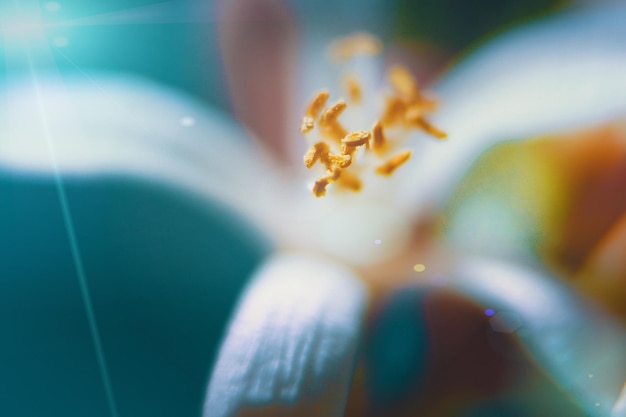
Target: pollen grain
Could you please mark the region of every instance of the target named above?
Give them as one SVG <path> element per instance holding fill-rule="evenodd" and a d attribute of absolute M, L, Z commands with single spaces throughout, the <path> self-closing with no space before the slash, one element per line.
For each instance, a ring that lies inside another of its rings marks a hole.
<path fill-rule="evenodd" d="M 371 110 L 369 93 L 366 100 L 363 99 L 363 89 L 355 75 L 349 73 L 343 80 L 347 100 L 340 99 L 328 105 L 330 94 L 326 89 L 319 92 L 308 104 L 301 123 L 301 133 L 306 134 L 309 141 L 315 140 L 304 156 L 304 164 L 309 169 L 318 164 L 323 171 L 313 185 L 312 192 L 317 197 L 324 197 L 332 183 L 339 190 L 362 191 L 364 182 L 364 175 L 371 172 L 383 176 L 390 176 L 413 156 L 410 150 L 397 152 L 398 148 L 407 134 L 416 129 L 440 139 L 446 138 L 447 134 L 427 120 L 428 115 L 436 109 L 439 102 L 422 94 L 419 84 L 407 68 L 403 66 L 395 66 L 388 71 L 387 79 L 391 88 L 385 98 L 386 102 L 378 119 L 370 130 L 354 129 L 353 123 L 361 118 L 351 116 L 339 121 L 345 111 L 354 112 L 353 108 L 359 111 Z M 359 33 L 335 42 L 332 46 L 332 51 L 337 58 L 345 60 L 360 54 L 376 54 L 380 52 L 381 45 L 379 40 L 367 34 Z M 364 106 L 351 106 L 360 104 Z"/>
<path fill-rule="evenodd" d="M 410 159 L 412 152 L 410 151 L 404 151 L 394 156 L 376 168 L 375 172 L 380 175 L 388 176 L 392 174 L 398 168 Z"/>
<path fill-rule="evenodd" d="M 346 61 L 358 55 L 378 55 L 382 50 L 382 43 L 378 38 L 368 33 L 362 32 L 358 32 L 340 39 L 332 43 L 330 49 L 331 56 L 336 60 L 341 61 Z"/>

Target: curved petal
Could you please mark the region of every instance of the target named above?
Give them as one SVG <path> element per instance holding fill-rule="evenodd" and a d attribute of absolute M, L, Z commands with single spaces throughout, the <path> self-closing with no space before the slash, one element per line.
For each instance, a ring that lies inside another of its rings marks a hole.
<path fill-rule="evenodd" d="M 243 298 L 222 346 L 208 390 L 205 412 L 206 417 L 257 416 L 263 415 L 280 416 L 304 415 L 309 416 L 342 416 L 355 363 L 356 348 L 367 297 L 363 284 L 351 272 L 324 260 L 302 255 L 287 254 L 275 256 L 257 273 L 255 279 Z"/>
<path fill-rule="evenodd" d="M 626 333 L 623 328 L 586 304 L 570 291 L 559 284 L 557 280 L 546 276 L 542 272 L 489 261 L 472 260 L 459 263 L 454 274 L 459 278 L 458 285 L 464 291 L 492 308 L 494 313 L 492 326 L 509 326 L 513 321 L 518 335 L 539 361 L 562 386 L 579 398 L 590 415 L 605 416 L 610 414 L 626 378 Z"/>
<path fill-rule="evenodd" d="M 16 170 L 45 174 L 82 176 L 100 174 L 123 175 L 167 183 L 200 196 L 220 200 L 249 216 L 262 226 L 267 226 L 274 201 L 271 196 L 277 181 L 272 169 L 245 139 L 244 134 L 223 116 L 184 96 L 162 87 L 136 78 L 99 76 L 87 82 L 75 80 L 64 82 L 54 75 L 44 78 L 33 73 L 33 81 L 9 85 L 0 102 L 0 165 Z"/>
<path fill-rule="evenodd" d="M 498 141 L 515 139 L 558 130 L 564 130 L 594 122 L 598 122 L 626 113 L 626 44 L 622 41 L 626 36 L 626 5 L 612 5 L 599 8 L 573 12 L 530 24 L 496 39 L 464 60 L 445 77 L 436 89 L 442 100 L 442 109 L 432 120 L 450 133 L 448 141 L 427 144 L 420 151 L 411 180 L 407 180 L 404 205 L 414 207 L 426 203 L 439 203 L 446 198 L 453 186 L 483 150 Z"/>

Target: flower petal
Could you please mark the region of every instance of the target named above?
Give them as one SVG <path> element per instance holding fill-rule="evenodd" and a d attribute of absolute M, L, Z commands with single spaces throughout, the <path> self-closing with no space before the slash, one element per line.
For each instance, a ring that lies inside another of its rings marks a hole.
<path fill-rule="evenodd" d="M 96 76 L 88 82 L 73 80 L 65 82 L 52 75 L 45 77 L 33 73 L 33 81 L 13 84 L 3 94 L 0 103 L 0 165 L 18 170 L 46 174 L 78 175 L 117 174 L 167 183 L 200 196 L 225 202 L 263 225 L 271 218 L 272 190 L 277 189 L 272 169 L 260 155 L 255 153 L 242 132 L 223 116 L 188 98 L 162 87 L 139 79 L 126 77 Z"/>
<path fill-rule="evenodd" d="M 324 260 L 302 255 L 277 255 L 261 269 L 243 298 L 222 346 L 209 387 L 205 410 L 205 416 L 218 417 L 254 415 L 289 416 L 295 415 L 318 416 L 342 416 L 355 362 L 355 353 L 367 297 L 362 283 L 351 272 Z"/>
<path fill-rule="evenodd" d="M 486 148 L 498 141 L 530 137 L 539 133 L 570 129 L 582 125 L 599 122 L 626 112 L 626 44 L 622 41 L 626 36 L 626 5 L 612 5 L 572 12 L 524 26 L 494 40 L 463 61 L 445 77 L 436 89 L 443 102 L 440 112 L 432 120 L 449 133 L 449 141 L 427 143 L 416 156 L 415 171 L 407 182 L 404 205 L 411 207 L 425 203 L 441 202 L 479 154 Z"/>
<path fill-rule="evenodd" d="M 558 382 L 580 399 L 590 415 L 607 416 L 614 405 L 626 378 L 626 333 L 623 328 L 584 302 L 552 278 L 546 276 L 541 272 L 488 261 L 473 260 L 462 262 L 457 268 L 456 275 L 459 279 L 458 285 L 467 293 L 489 306 L 497 313 L 501 312 L 506 314 L 504 326 L 509 319 L 515 319 L 518 335 L 539 361 Z"/>

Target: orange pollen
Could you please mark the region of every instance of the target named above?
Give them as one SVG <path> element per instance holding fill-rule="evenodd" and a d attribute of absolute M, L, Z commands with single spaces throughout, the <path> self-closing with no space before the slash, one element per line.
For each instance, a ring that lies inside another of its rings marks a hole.
<path fill-rule="evenodd" d="M 342 144 L 346 145 L 346 147 L 352 147 L 357 148 L 355 147 L 361 146 L 367 143 L 371 136 L 370 132 L 362 130 L 358 130 L 347 135 L 341 140 Z"/>
<path fill-rule="evenodd" d="M 337 182 L 340 187 L 348 189 L 356 192 L 361 190 L 362 186 L 362 182 L 357 176 L 344 171 Z"/>
<path fill-rule="evenodd" d="M 330 47 L 331 56 L 336 60 L 341 61 L 345 61 L 357 55 L 378 55 L 382 50 L 382 42 L 377 38 L 367 33 L 361 32 L 356 33 L 334 42 Z"/>
<path fill-rule="evenodd" d="M 325 173 L 316 180 L 311 192 L 317 197 L 325 196 L 329 186 L 334 183 L 338 188 L 359 192 L 363 187 L 363 175 L 372 172 L 382 176 L 389 176 L 410 159 L 412 154 L 409 150 L 397 152 L 399 144 L 408 132 L 418 129 L 439 139 L 447 138 L 447 134 L 430 123 L 426 118 L 430 112 L 436 110 L 437 101 L 422 94 L 417 82 L 406 67 L 396 66 L 389 71 L 388 79 L 393 91 L 386 99 L 385 107 L 371 130 L 347 130 L 339 119 L 349 106 L 347 102 L 340 99 L 331 105 L 327 104 L 330 97 L 329 91 L 324 90 L 318 93 L 308 105 L 301 123 L 301 133 L 306 134 L 316 131 L 318 142 L 309 148 L 304 156 L 304 165 L 310 169 L 319 162 Z M 380 41 L 366 34 L 356 34 L 333 44 L 333 52 L 341 59 L 347 59 L 359 54 L 372 54 L 379 53 L 381 48 Z M 363 90 L 354 74 L 349 74 L 343 80 L 350 105 L 361 103 L 369 104 L 368 90 Z M 385 160 L 384 156 L 395 150 L 395 156 Z M 360 118 L 350 117 L 345 120 L 351 123 Z M 363 110 L 370 110 L 372 106 L 368 106 Z"/>
<path fill-rule="evenodd" d="M 410 159 L 412 152 L 410 151 L 404 151 L 394 156 L 384 163 L 376 168 L 375 172 L 378 174 L 387 176 L 391 175 L 394 171 Z"/>
<path fill-rule="evenodd" d="M 386 139 L 384 135 L 383 126 L 380 121 L 375 124 L 372 133 L 373 139 L 371 143 L 372 149 L 374 152 L 379 153 L 383 151 L 385 147 L 386 143 Z"/>
<path fill-rule="evenodd" d="M 321 160 L 324 156 L 328 154 L 329 150 L 329 146 L 322 142 L 318 142 L 310 148 L 307 152 L 304 157 L 304 163 L 307 168 L 311 168 L 317 161 Z"/>
<path fill-rule="evenodd" d="M 410 100 L 420 96 L 420 92 L 418 84 L 406 67 L 402 66 L 396 66 L 391 68 L 389 74 L 389 80 L 392 86 L 397 93 L 405 98 Z"/>
<path fill-rule="evenodd" d="M 320 125 L 327 125 L 331 123 L 336 120 L 347 107 L 347 103 L 343 100 L 339 100 L 339 101 L 326 110 L 322 116 L 320 120 Z"/>
<path fill-rule="evenodd" d="M 350 101 L 355 104 L 360 104 L 362 100 L 362 93 L 360 85 L 357 79 L 354 75 L 350 75 L 344 79 L 345 87 Z"/>
<path fill-rule="evenodd" d="M 420 117 L 411 122 L 412 125 L 419 128 L 433 136 L 439 139 L 446 139 L 448 135 L 443 131 L 431 124 L 422 117 Z"/>
<path fill-rule="evenodd" d="M 313 130 L 315 125 L 315 120 L 325 105 L 329 97 L 329 91 L 323 90 L 317 94 L 315 98 L 310 102 L 308 106 L 304 117 L 301 124 L 301 133 L 306 134 Z"/>

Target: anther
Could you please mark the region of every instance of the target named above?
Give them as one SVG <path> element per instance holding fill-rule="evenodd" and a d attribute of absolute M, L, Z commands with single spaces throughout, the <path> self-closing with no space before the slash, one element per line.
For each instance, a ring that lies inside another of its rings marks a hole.
<path fill-rule="evenodd" d="M 317 161 L 321 159 L 328 154 L 329 150 L 329 146 L 323 142 L 319 142 L 312 146 L 307 152 L 304 157 L 304 163 L 307 168 L 311 168 Z"/>
<path fill-rule="evenodd" d="M 315 98 L 311 101 L 306 111 L 306 115 L 312 118 L 316 118 L 325 105 L 330 95 L 328 91 L 324 90 L 317 94 Z"/>
<path fill-rule="evenodd" d="M 329 184 L 329 179 L 325 177 L 324 177 L 317 179 L 313 187 L 312 191 L 315 196 L 319 198 L 319 197 L 323 197 L 326 193 L 326 189 Z"/>
<path fill-rule="evenodd" d="M 362 189 L 362 182 L 358 177 L 354 175 L 344 171 L 338 179 L 337 183 L 340 187 L 349 189 L 349 190 L 357 192 Z"/>
<path fill-rule="evenodd" d="M 382 49 L 382 44 L 380 40 L 370 34 L 362 32 L 359 32 L 334 42 L 331 46 L 331 56 L 337 60 L 347 60 L 357 55 L 376 55 L 380 53 Z"/>
<path fill-rule="evenodd" d="M 314 99 L 310 102 L 308 106 L 304 117 L 301 124 L 301 132 L 304 134 L 308 133 L 314 128 L 315 124 L 315 120 L 325 105 L 329 97 L 329 92 L 325 90 L 318 93 Z"/>
<path fill-rule="evenodd" d="M 389 74 L 389 79 L 392 86 L 396 91 L 398 93 L 406 99 L 411 100 L 419 97 L 419 88 L 417 83 L 406 67 L 402 66 L 396 66 L 391 68 Z"/>
<path fill-rule="evenodd" d="M 343 100 L 339 100 L 339 101 L 327 109 L 322 116 L 320 120 L 320 124 L 327 125 L 338 118 L 341 114 L 347 107 L 347 103 Z"/>
<path fill-rule="evenodd" d="M 327 154 L 322 156 L 322 160 L 330 171 L 333 167 L 346 168 L 351 164 L 352 160 L 351 156 L 343 154 L 339 155 L 327 153 Z"/>
<path fill-rule="evenodd" d="M 344 78 L 345 87 L 350 101 L 355 104 L 360 104 L 362 100 L 362 93 L 360 85 L 356 77 L 351 75 Z"/>
<path fill-rule="evenodd" d="M 387 98 L 386 105 L 382 116 L 381 121 L 384 126 L 391 126 L 402 121 L 406 111 L 406 105 L 403 100 L 396 96 L 392 96 Z"/>
<path fill-rule="evenodd" d="M 411 158 L 411 151 L 405 151 L 396 155 L 381 165 L 376 168 L 375 172 L 378 174 L 387 176 L 391 175 L 394 171 Z"/>
<path fill-rule="evenodd" d="M 314 129 L 314 119 L 308 116 L 304 116 L 301 125 L 301 133 L 304 134 L 308 133 Z"/>
<path fill-rule="evenodd" d="M 363 130 L 355 131 L 347 135 L 341 140 L 342 144 L 346 145 L 348 147 L 352 147 L 357 148 L 355 147 L 361 146 L 367 143 L 371 136 L 370 132 Z"/>
<path fill-rule="evenodd" d="M 378 121 L 374 126 L 372 132 L 372 136 L 371 147 L 373 151 L 377 153 L 381 153 L 384 149 L 386 144 L 386 139 L 384 135 L 382 122 Z"/>
<path fill-rule="evenodd" d="M 412 125 L 421 129 L 433 136 L 439 139 L 447 139 L 447 133 L 439 129 L 424 119 L 424 118 L 420 117 L 413 121 Z"/>

